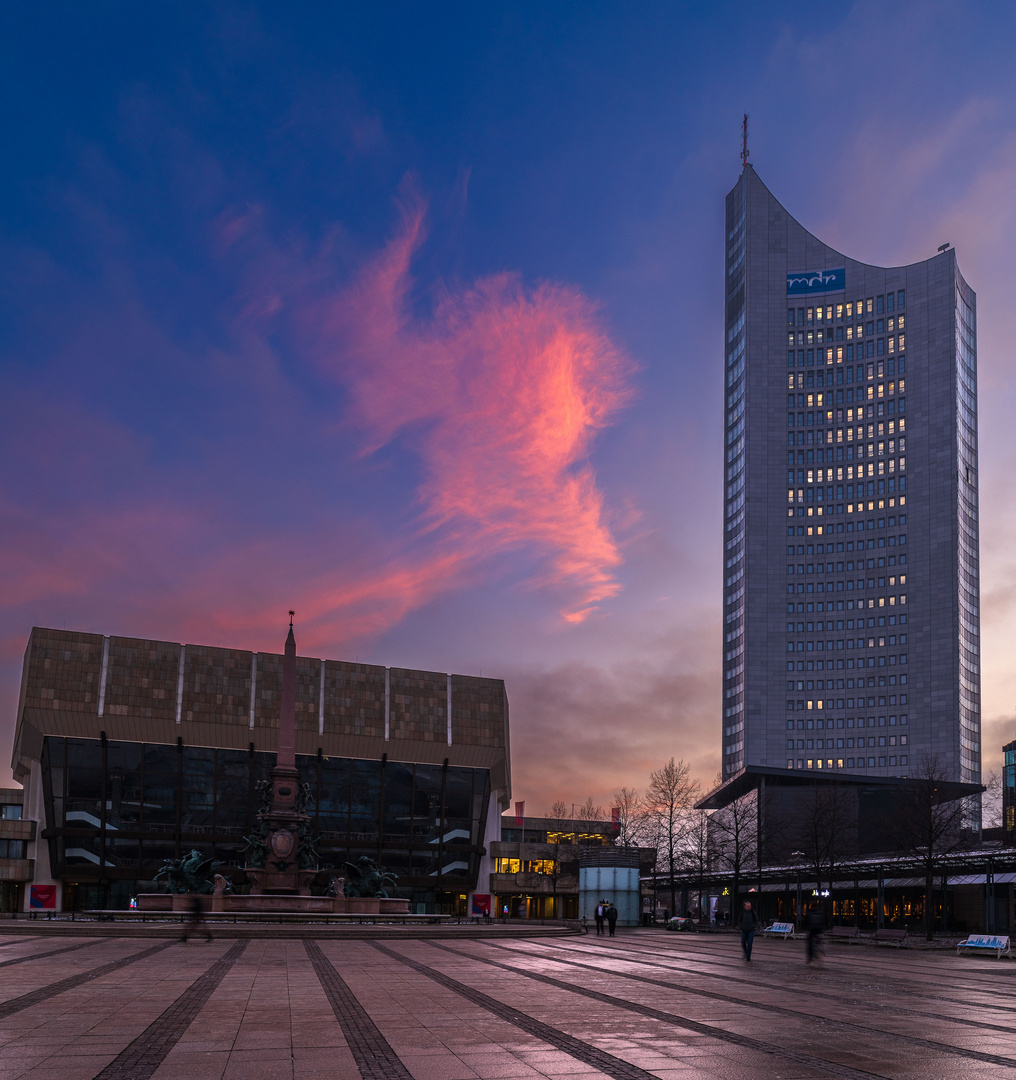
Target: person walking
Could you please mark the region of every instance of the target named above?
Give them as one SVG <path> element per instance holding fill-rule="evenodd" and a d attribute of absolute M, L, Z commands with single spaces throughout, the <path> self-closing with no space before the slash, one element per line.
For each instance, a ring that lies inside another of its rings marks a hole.
<path fill-rule="evenodd" d="M 809 910 L 807 917 L 807 959 L 809 963 L 822 955 L 822 937 L 825 927 L 825 920 L 821 907 L 815 906 Z"/>
<path fill-rule="evenodd" d="M 203 919 L 203 907 L 201 897 L 195 894 L 188 897 L 187 906 L 188 916 L 184 926 L 182 941 L 187 942 L 191 935 L 202 934 L 207 941 L 212 941 L 212 935 Z"/>
<path fill-rule="evenodd" d="M 750 901 L 744 901 L 740 919 L 741 945 L 746 961 L 750 963 L 754 934 L 760 920 L 754 910 Z"/>
<path fill-rule="evenodd" d="M 603 934 L 604 930 L 605 907 L 606 901 L 601 901 L 597 906 L 595 910 L 595 916 L 596 934 L 599 935 Z"/>
<path fill-rule="evenodd" d="M 609 936 L 614 936 L 618 917 L 618 911 L 612 903 L 608 903 L 606 911 L 606 918 L 609 928 Z"/>

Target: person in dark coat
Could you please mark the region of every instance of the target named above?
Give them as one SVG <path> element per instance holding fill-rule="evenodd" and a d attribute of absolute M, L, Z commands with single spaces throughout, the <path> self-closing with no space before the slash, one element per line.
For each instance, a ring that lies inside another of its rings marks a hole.
<path fill-rule="evenodd" d="M 608 924 L 610 936 L 614 936 L 618 917 L 618 912 L 615 906 L 611 903 L 607 905 L 606 914 L 606 919 Z"/>
<path fill-rule="evenodd" d="M 810 962 L 820 957 L 822 953 L 822 935 L 825 929 L 825 922 L 824 915 L 820 907 L 813 907 L 808 911 L 807 922 L 807 961 Z"/>
<path fill-rule="evenodd" d="M 600 935 L 604 933 L 604 923 L 605 917 L 606 901 L 601 901 L 597 906 L 594 914 L 595 918 L 596 934 Z"/>
<path fill-rule="evenodd" d="M 760 920 L 758 916 L 754 911 L 751 902 L 745 900 L 740 918 L 741 945 L 746 961 L 750 962 L 754 935 Z"/>
<path fill-rule="evenodd" d="M 192 935 L 202 934 L 207 941 L 212 941 L 212 935 L 203 919 L 203 905 L 201 897 L 195 894 L 188 897 L 187 904 L 187 918 L 185 922 L 181 941 L 187 942 Z"/>

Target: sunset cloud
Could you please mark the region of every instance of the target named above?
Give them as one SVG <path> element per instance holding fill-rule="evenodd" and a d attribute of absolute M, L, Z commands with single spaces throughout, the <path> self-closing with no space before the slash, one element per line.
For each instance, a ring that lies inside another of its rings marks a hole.
<path fill-rule="evenodd" d="M 421 526 L 469 560 L 483 559 L 504 550 L 531 549 L 540 563 L 528 577 L 532 585 L 559 589 L 566 599 L 562 617 L 576 623 L 620 590 L 615 574 L 621 558 L 588 455 L 596 433 L 608 425 L 631 396 L 632 363 L 605 333 L 596 307 L 575 288 L 545 283 L 528 288 L 517 275 L 499 273 L 466 286 L 442 286 L 426 315 L 416 313 L 410 265 L 424 238 L 424 212 L 417 202 L 404 207 L 400 231 L 345 292 L 322 303 L 318 313 L 319 361 L 323 370 L 343 384 L 351 397 L 350 419 L 363 433 L 365 454 L 401 437 L 420 458 L 424 474 L 417 495 Z"/>

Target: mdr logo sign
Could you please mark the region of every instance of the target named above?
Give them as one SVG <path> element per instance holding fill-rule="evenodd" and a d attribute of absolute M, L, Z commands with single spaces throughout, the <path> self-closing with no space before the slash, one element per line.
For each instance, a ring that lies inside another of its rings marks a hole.
<path fill-rule="evenodd" d="M 787 296 L 795 296 L 840 291 L 845 291 L 845 268 L 792 273 L 787 273 Z"/>

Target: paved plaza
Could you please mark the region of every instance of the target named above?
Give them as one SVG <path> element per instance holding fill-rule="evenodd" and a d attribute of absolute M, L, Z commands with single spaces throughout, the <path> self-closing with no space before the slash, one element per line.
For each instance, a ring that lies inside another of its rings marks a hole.
<path fill-rule="evenodd" d="M 666 1078 L 670 1080 L 838 1077 L 940 1078 L 1016 1075 L 1015 968 L 1012 962 L 931 952 L 835 946 L 820 965 L 806 965 L 801 942 L 758 941 L 751 965 L 743 961 L 734 935 L 678 935 L 631 930 L 612 939 L 593 935 L 522 938 L 303 939 L 263 937 L 188 943 L 148 937 L 56 937 L 0 935 L 0 1080 L 185 1080 L 288 1078 L 303 1080 L 465 1080 L 473 1078 Z"/>

